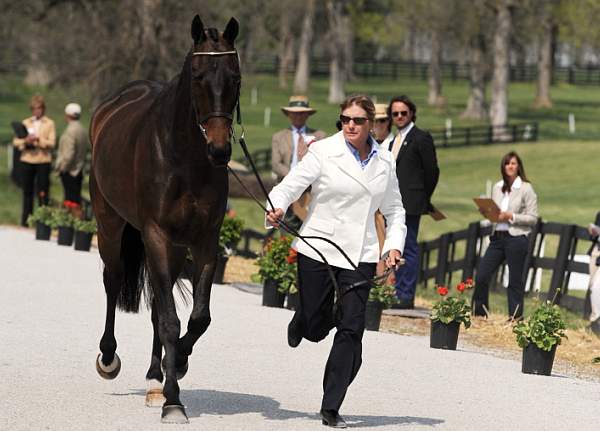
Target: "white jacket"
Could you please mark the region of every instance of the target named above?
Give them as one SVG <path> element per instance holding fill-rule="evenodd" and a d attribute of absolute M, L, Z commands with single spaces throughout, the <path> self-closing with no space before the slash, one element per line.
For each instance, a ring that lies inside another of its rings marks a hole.
<path fill-rule="evenodd" d="M 406 236 L 405 215 L 396 175 L 396 168 L 390 152 L 379 150 L 368 163 L 367 167 L 363 170 L 348 148 L 341 131 L 330 137 L 313 143 L 302 160 L 271 192 L 269 196 L 275 207 L 286 211 L 289 205 L 298 199 L 307 188 L 312 184 L 312 197 L 307 216 L 300 231 L 301 235 L 325 237 L 334 242 L 345 251 L 355 265 L 361 262 L 376 262 L 381 258 L 375 225 L 375 212 L 378 208 L 387 220 L 386 235 L 382 255 L 392 249 L 403 251 Z M 353 268 L 336 248 L 323 240 L 307 240 L 324 255 L 330 265 L 348 269 Z M 298 252 L 316 260 L 323 261 L 305 242 L 296 239 L 292 245 Z"/>

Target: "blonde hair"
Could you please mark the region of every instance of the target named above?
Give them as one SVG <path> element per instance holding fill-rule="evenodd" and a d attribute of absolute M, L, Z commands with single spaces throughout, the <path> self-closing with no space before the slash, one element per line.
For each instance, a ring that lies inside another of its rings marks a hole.
<path fill-rule="evenodd" d="M 45 102 L 43 96 L 39 95 L 33 95 L 30 101 L 30 109 L 32 109 L 36 107 L 42 107 L 44 110 L 46 107 Z"/>

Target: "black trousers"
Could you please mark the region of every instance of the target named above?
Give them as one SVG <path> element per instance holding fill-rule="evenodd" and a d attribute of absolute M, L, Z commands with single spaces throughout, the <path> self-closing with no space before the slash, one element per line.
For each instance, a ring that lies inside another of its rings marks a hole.
<path fill-rule="evenodd" d="M 67 172 L 60 174 L 61 181 L 63 185 L 64 191 L 64 200 L 66 200 L 81 204 L 81 190 L 83 178 L 82 172 L 75 176 L 71 175 Z"/>
<path fill-rule="evenodd" d="M 300 308 L 296 311 L 292 322 L 298 325 L 304 338 L 317 343 L 325 338 L 333 327 L 338 327 L 324 372 L 322 409 L 338 411 L 345 397 L 347 389 L 359 371 L 362 361 L 362 337 L 364 332 L 366 303 L 370 286 L 366 285 L 349 290 L 342 297 L 340 302 L 341 312 L 341 319 L 336 319 L 333 310 L 335 296 L 334 288 L 325 264 L 298 253 L 298 284 L 300 295 Z M 365 279 L 356 271 L 336 267 L 332 267 L 337 283 L 342 287 Z M 370 280 L 374 276 L 376 263 L 363 263 L 358 264 L 359 271 Z"/>
<path fill-rule="evenodd" d="M 33 211 L 33 200 L 34 190 L 37 190 L 38 202 L 39 205 L 47 205 L 49 200 L 49 191 L 50 179 L 49 179 L 51 167 L 50 163 L 34 164 L 23 162 L 21 164 L 21 177 L 23 188 L 23 200 L 21 222 L 21 226 L 26 226 L 27 218 Z"/>
<path fill-rule="evenodd" d="M 473 314 L 478 315 L 486 315 L 483 305 L 489 310 L 488 300 L 489 292 L 489 284 L 494 273 L 505 260 L 509 270 L 509 283 L 507 291 L 508 303 L 508 316 L 522 317 L 524 305 L 524 264 L 528 249 L 529 240 L 525 235 L 513 236 L 507 233 L 495 233 L 490 239 L 490 244 L 479 264 L 475 282 L 475 288 L 472 299 Z"/>

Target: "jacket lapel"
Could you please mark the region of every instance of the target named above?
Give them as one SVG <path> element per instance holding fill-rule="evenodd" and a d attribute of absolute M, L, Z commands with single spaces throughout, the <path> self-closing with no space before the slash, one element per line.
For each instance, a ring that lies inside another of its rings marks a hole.
<path fill-rule="evenodd" d="M 406 153 L 406 151 L 407 147 L 411 144 L 413 137 L 414 139 L 414 134 L 416 126 L 413 126 L 412 128 L 404 140 L 402 144 L 398 153 L 397 161 L 401 159 Z"/>
<path fill-rule="evenodd" d="M 288 128 L 286 132 L 285 139 L 285 152 L 287 160 L 286 161 L 287 166 L 290 166 L 293 156 L 293 136 L 291 128 Z"/>
<path fill-rule="evenodd" d="M 334 150 L 330 156 L 331 160 L 336 164 L 339 169 L 359 183 L 370 192 L 367 178 L 364 171 L 360 168 L 359 164 L 346 146 L 346 143 L 342 132 L 338 132 L 335 151 Z"/>

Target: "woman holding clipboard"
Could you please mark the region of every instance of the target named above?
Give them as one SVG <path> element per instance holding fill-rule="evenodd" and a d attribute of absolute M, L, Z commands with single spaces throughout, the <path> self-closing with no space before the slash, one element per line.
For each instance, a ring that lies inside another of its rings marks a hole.
<path fill-rule="evenodd" d="M 502 180 L 495 184 L 492 190 L 492 199 L 500 211 L 495 214 L 491 214 L 486 211 L 479 210 L 494 223 L 489 246 L 480 262 L 477 270 L 472 305 L 473 314 L 477 316 L 486 316 L 488 309 L 489 284 L 494 273 L 502 263 L 506 262 L 509 270 L 509 283 L 507 291 L 509 320 L 522 318 L 524 299 L 524 286 L 523 267 L 528 250 L 528 236 L 538 219 L 537 196 L 526 176 L 523 164 L 517 153 L 511 151 L 502 158 L 501 167 Z"/>

